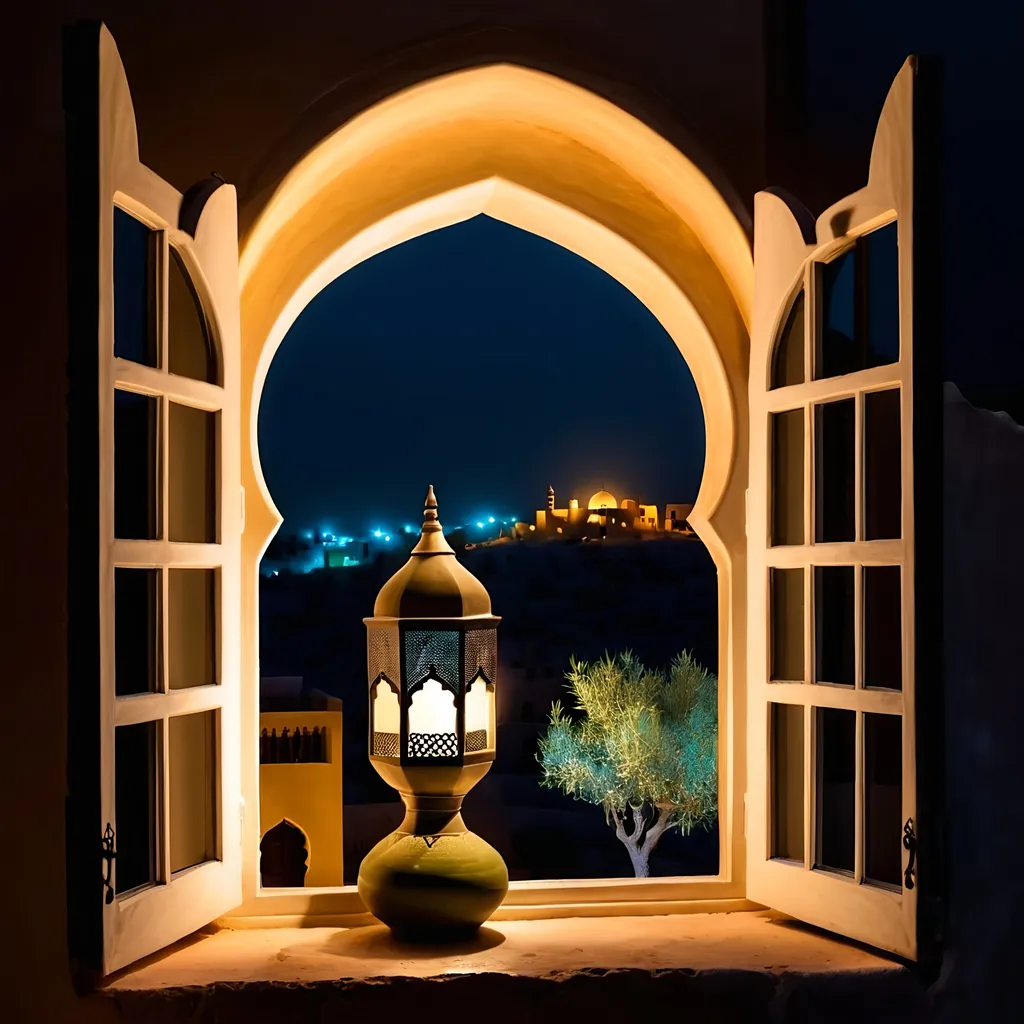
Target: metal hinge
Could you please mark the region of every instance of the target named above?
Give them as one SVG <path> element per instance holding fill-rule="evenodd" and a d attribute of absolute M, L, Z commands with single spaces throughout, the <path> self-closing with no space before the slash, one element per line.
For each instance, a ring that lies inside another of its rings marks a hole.
<path fill-rule="evenodd" d="M 105 897 L 105 904 L 111 904 L 114 898 L 113 877 L 113 862 L 116 856 L 115 847 L 115 834 L 110 823 L 108 822 L 102 836 L 102 855 L 104 862 L 103 884 L 106 890 Z"/>
<path fill-rule="evenodd" d="M 903 846 L 909 853 L 908 863 L 904 873 L 904 882 L 906 889 L 911 890 L 915 887 L 915 863 L 917 842 L 912 818 L 908 818 L 903 830 Z"/>

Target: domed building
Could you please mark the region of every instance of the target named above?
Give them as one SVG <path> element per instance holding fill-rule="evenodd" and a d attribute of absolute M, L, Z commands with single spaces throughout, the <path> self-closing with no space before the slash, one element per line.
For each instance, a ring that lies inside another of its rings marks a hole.
<path fill-rule="evenodd" d="M 614 509 L 619 507 L 615 497 L 608 491 L 603 489 L 596 492 L 590 499 L 588 505 L 588 509 L 592 510 L 597 509 Z"/>
<path fill-rule="evenodd" d="M 561 537 L 568 539 L 619 537 L 638 537 L 664 531 L 690 534 L 686 519 L 693 506 L 689 504 L 675 504 L 667 506 L 664 520 L 659 514 L 658 506 L 639 502 L 630 498 L 619 500 L 609 491 L 603 487 L 590 496 L 586 506 L 581 507 L 577 498 L 570 498 L 567 508 L 556 508 L 554 487 L 548 486 L 546 508 L 537 510 L 533 524 L 517 523 L 517 535 L 521 537 Z"/>

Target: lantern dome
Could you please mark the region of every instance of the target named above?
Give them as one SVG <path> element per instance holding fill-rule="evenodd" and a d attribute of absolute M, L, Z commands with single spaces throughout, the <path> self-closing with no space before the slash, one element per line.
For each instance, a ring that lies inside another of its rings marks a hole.
<path fill-rule="evenodd" d="M 417 618 L 451 618 L 491 614 L 491 603 L 487 590 L 475 576 L 459 562 L 444 535 L 437 513 L 437 502 L 431 485 L 425 500 L 424 519 L 420 538 L 410 554 L 408 562 L 386 582 L 378 594 L 374 606 L 374 617 Z"/>
<path fill-rule="evenodd" d="M 613 509 L 618 507 L 617 499 L 609 491 L 601 489 L 590 497 L 588 505 L 588 509 L 594 509 L 609 508 Z"/>

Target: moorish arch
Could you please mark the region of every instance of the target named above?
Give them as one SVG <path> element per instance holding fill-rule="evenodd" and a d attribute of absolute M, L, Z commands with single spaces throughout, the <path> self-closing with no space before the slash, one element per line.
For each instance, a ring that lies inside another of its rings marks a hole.
<path fill-rule="evenodd" d="M 362 112 L 316 145 L 285 176 L 245 237 L 240 259 L 242 367 L 242 478 L 246 505 L 242 556 L 243 636 L 258 637 L 258 564 L 281 520 L 261 473 L 257 435 L 259 399 L 275 351 L 304 307 L 338 276 L 369 257 L 417 236 L 485 214 L 555 242 L 605 270 L 644 303 L 676 343 L 694 378 L 705 419 L 706 455 L 701 487 L 689 521 L 717 563 L 719 582 L 720 761 L 733 764 L 722 773 L 721 816 L 740 813 L 742 797 L 733 783 L 744 751 L 731 732 L 736 675 L 743 673 L 745 644 L 745 492 L 747 484 L 747 383 L 754 266 L 749 239 L 724 198 L 691 160 L 639 120 L 608 101 L 554 76 L 517 66 L 500 64 L 449 74 L 406 89 Z M 257 715 L 258 654 L 255 640 L 243 649 L 243 723 Z M 737 880 L 743 864 L 735 849 L 723 848 L 722 871 Z"/>

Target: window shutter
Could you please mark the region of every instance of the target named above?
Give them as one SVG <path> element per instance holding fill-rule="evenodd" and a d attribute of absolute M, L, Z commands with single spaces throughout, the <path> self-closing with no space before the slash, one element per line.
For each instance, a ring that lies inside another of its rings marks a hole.
<path fill-rule="evenodd" d="M 917 307 L 915 232 L 925 213 L 914 209 L 918 109 L 918 62 L 910 58 L 892 84 L 876 130 L 866 187 L 831 206 L 814 222 L 798 202 L 780 192 L 760 192 L 755 204 L 755 301 L 749 392 L 751 443 L 748 534 L 748 765 L 747 896 L 795 917 L 912 959 L 919 957 L 919 876 L 934 866 L 937 847 L 919 849 L 923 790 L 918 765 L 923 722 L 916 685 L 926 653 L 922 626 L 941 605 L 941 536 L 914 514 L 926 493 L 941 505 L 941 478 L 932 476 L 942 429 L 934 430 L 933 389 L 923 365 L 936 351 L 915 360 L 915 326 L 925 311 Z M 940 689 L 928 664 L 929 688 Z"/>
<path fill-rule="evenodd" d="M 124 71 L 110 33 L 100 23 L 80 23 L 67 30 L 63 53 L 67 147 L 69 323 L 69 702 L 68 883 L 72 958 L 84 969 L 108 974 L 208 923 L 241 903 L 239 709 L 240 491 L 239 468 L 239 334 L 235 189 L 213 177 L 182 195 L 139 162 L 135 117 Z"/>

